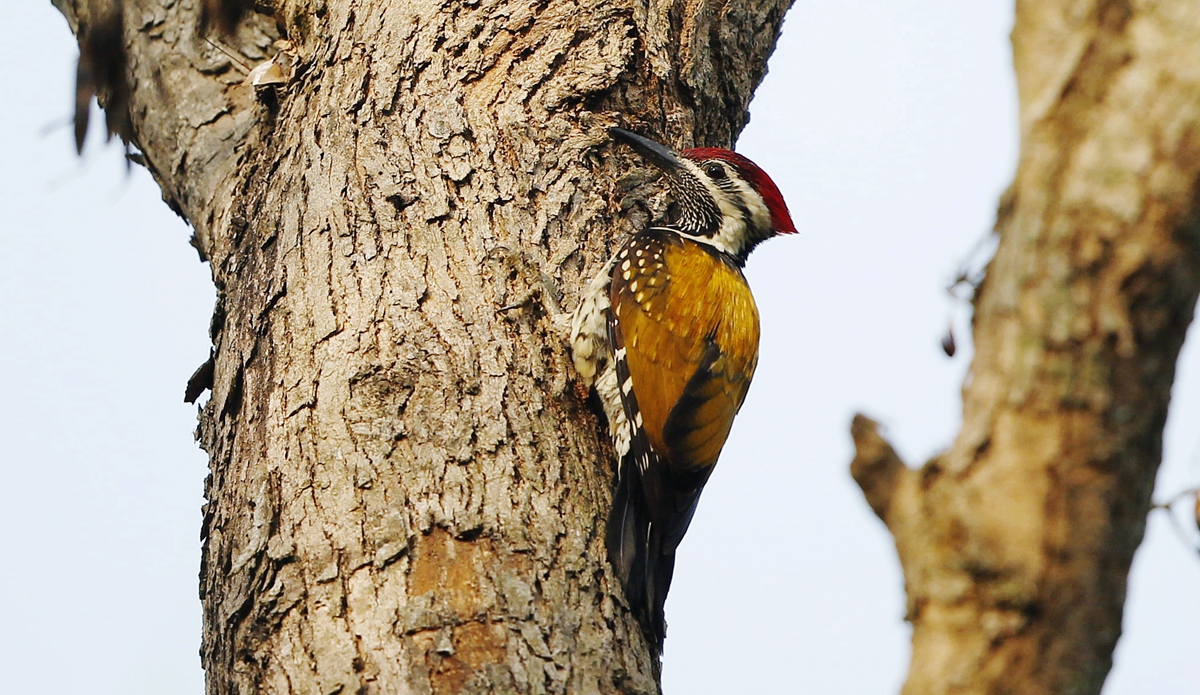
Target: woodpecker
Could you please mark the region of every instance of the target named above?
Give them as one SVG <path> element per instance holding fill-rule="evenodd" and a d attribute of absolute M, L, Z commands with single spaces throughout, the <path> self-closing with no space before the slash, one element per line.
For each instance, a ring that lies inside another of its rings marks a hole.
<path fill-rule="evenodd" d="M 668 221 L 635 232 L 586 287 L 569 323 L 574 364 L 584 383 L 595 388 L 604 409 L 619 464 L 615 491 L 606 531 L 607 552 L 632 609 L 656 654 L 661 653 L 666 627 L 663 608 L 673 573 L 675 552 L 690 523 L 701 492 L 714 467 L 756 369 L 760 329 L 757 308 L 742 270 L 750 251 L 767 238 L 796 231 L 780 191 L 764 171 L 742 155 L 722 148 L 694 148 L 679 153 L 625 129 L 613 128 L 608 132 L 658 169 L 673 201 Z"/>

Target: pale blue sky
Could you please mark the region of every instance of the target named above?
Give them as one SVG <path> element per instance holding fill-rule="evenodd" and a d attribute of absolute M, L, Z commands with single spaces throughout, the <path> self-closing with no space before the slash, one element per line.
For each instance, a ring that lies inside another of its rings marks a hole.
<path fill-rule="evenodd" d="M 1012 4 L 995 0 L 802 1 L 794 8 L 738 149 L 760 163 L 782 188 L 802 235 L 769 242 L 750 261 L 748 272 L 763 314 L 764 339 L 758 376 L 680 555 L 668 611 L 664 685 L 669 695 L 743 692 L 894 693 L 904 675 L 908 649 L 899 572 L 891 542 L 849 478 L 849 417 L 860 408 L 883 421 L 907 460 L 917 463 L 949 442 L 958 425 L 959 387 L 969 358 L 964 309 L 949 304 L 942 289 L 962 257 L 992 225 L 997 197 L 1011 178 L 1016 156 L 1015 98 L 1008 43 Z M 186 379 L 208 354 L 207 326 L 213 298 L 208 269 L 187 244 L 189 229 L 165 207 L 145 171 L 127 173 L 118 148 L 93 137 L 80 163 L 64 120 L 69 111 L 76 49 L 64 22 L 46 1 L 0 4 L 0 58 L 7 94 L 0 115 L 0 148 L 9 158 L 0 175 L 0 542 L 0 669 L 6 692 L 199 695 L 198 534 L 206 460 L 192 440 L 196 410 L 180 400 Z M 1199 680 L 1200 565 L 1156 513 L 1135 564 L 1123 638 L 1105 695 L 1192 695 Z M 1200 481 L 1200 348 L 1193 339 L 1181 360 L 1159 497 Z M 947 360 L 937 345 L 952 309 L 959 325 L 960 356 Z"/>

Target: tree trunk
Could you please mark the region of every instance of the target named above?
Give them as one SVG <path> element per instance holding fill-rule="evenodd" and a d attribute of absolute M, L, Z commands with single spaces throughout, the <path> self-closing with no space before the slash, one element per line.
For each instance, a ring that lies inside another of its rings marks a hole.
<path fill-rule="evenodd" d="M 129 125 L 122 133 L 139 149 L 170 205 L 194 225 L 196 249 L 210 262 L 218 296 L 213 322 L 212 394 L 200 415 L 199 439 L 210 456 L 201 583 L 205 622 L 202 656 L 209 693 L 658 692 L 658 669 L 609 569 L 602 539 L 614 469 L 596 405 L 577 389 L 563 342 L 543 306 L 543 278 L 554 278 L 571 307 L 577 292 L 627 231 L 618 181 L 633 160 L 611 148 L 605 128 L 622 124 L 676 145 L 729 145 L 746 120 L 746 108 L 790 3 L 704 0 L 641 3 L 595 0 L 394 2 L 361 0 L 277 0 L 273 18 L 251 13 L 224 42 L 235 61 L 198 34 L 196 2 L 127 0 L 124 5 Z M 282 83 L 257 90 L 243 85 L 238 60 L 253 65 L 276 53 L 276 39 L 284 37 Z M 103 2 L 55 0 L 83 41 Z"/>
<path fill-rule="evenodd" d="M 867 418 L 857 417 L 852 429 L 858 451 L 851 469 L 873 508 L 893 533 L 904 571 L 913 636 L 912 665 L 905 694 L 1028 693 L 1099 694 L 1120 629 L 1127 574 L 1149 509 L 1176 360 L 1200 290 L 1200 221 L 1196 217 L 1200 160 L 1200 2 L 1138 3 L 1098 0 L 1020 0 L 1013 37 L 1020 101 L 1022 151 L 1016 179 L 999 208 L 999 247 L 975 296 L 974 334 L 977 353 L 964 392 L 964 424 L 952 447 L 917 470 L 906 469 Z"/>

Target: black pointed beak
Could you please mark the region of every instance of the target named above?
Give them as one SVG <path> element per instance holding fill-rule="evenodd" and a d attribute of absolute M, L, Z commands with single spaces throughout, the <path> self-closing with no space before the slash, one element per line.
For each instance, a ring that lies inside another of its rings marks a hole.
<path fill-rule="evenodd" d="M 614 140 L 625 143 L 630 146 L 644 158 L 665 173 L 670 174 L 685 170 L 684 166 L 672 150 L 661 144 L 632 132 L 612 126 L 608 131 Z"/>

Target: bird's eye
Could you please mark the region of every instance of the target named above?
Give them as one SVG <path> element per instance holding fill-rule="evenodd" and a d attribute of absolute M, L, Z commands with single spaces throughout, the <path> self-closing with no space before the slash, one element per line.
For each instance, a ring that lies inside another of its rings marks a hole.
<path fill-rule="evenodd" d="M 713 162 L 705 165 L 703 170 L 712 180 L 722 180 L 726 178 L 727 174 L 725 169 L 721 164 Z"/>

